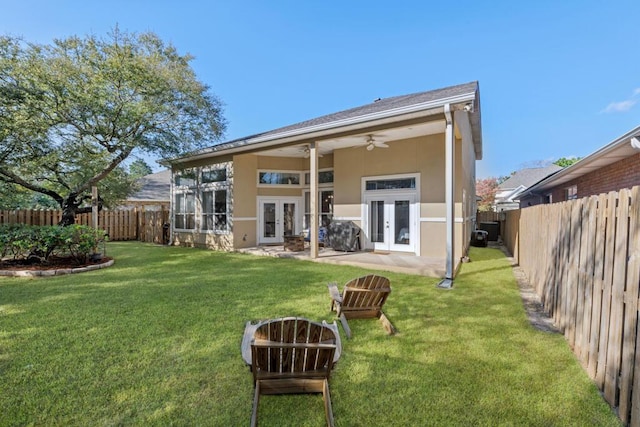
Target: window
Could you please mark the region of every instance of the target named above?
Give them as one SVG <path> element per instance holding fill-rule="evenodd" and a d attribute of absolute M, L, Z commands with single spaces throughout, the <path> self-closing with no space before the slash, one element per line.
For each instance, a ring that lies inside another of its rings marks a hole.
<path fill-rule="evenodd" d="M 177 229 L 195 229 L 195 195 L 192 193 L 181 193 L 175 195 L 174 217 L 175 227 Z"/>
<path fill-rule="evenodd" d="M 300 185 L 300 172 L 276 172 L 262 171 L 259 172 L 258 183 L 262 185 Z"/>
<path fill-rule="evenodd" d="M 366 191 L 377 190 L 386 190 L 409 189 L 416 189 L 416 178 L 410 178 L 392 179 L 370 180 L 366 180 Z"/>
<path fill-rule="evenodd" d="M 221 169 L 215 169 L 202 171 L 202 183 L 206 183 L 225 182 L 227 181 L 227 171 L 225 167 Z"/>
<path fill-rule="evenodd" d="M 552 202 L 552 195 L 550 192 L 543 197 L 543 203 L 546 204 L 551 204 Z"/>
<path fill-rule="evenodd" d="M 229 224 L 227 220 L 228 216 L 227 207 L 227 190 L 215 190 L 211 191 L 202 191 L 202 230 L 225 231 L 229 231 Z"/>
<path fill-rule="evenodd" d="M 334 181 L 334 174 L 333 170 L 328 170 L 326 171 L 319 171 L 318 176 L 318 183 L 321 184 L 332 184 Z M 306 172 L 308 173 L 305 173 L 305 185 L 310 185 L 310 172 Z"/>
<path fill-rule="evenodd" d="M 573 200 L 578 198 L 577 189 L 577 185 L 573 185 L 565 189 L 565 200 Z"/>
<path fill-rule="evenodd" d="M 331 190 L 319 191 L 320 215 L 320 227 L 328 227 L 333 217 L 333 191 Z M 306 191 L 304 195 L 304 213 L 305 211 L 303 228 L 310 228 L 311 209 L 310 204 L 310 192 Z"/>
<path fill-rule="evenodd" d="M 177 174 L 175 178 L 175 182 L 176 186 L 181 186 L 192 187 L 196 185 L 196 175 L 195 171 L 191 170 L 185 170 Z"/>

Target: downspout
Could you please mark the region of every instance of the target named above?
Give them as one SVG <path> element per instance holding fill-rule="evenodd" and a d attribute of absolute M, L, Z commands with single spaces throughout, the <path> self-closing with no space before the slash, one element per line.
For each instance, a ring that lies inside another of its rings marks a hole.
<path fill-rule="evenodd" d="M 446 121 L 445 142 L 445 192 L 446 214 L 446 269 L 445 278 L 439 282 L 438 287 L 450 290 L 453 286 L 454 266 L 454 232 L 455 228 L 454 207 L 455 202 L 454 197 L 455 151 L 453 128 L 453 122 L 450 104 L 444 104 L 444 113 Z"/>
<path fill-rule="evenodd" d="M 318 259 L 319 235 L 319 231 L 320 223 L 318 217 L 318 189 L 318 151 L 317 142 L 313 142 L 309 144 L 310 154 L 310 222 L 309 226 L 310 232 L 310 259 Z"/>

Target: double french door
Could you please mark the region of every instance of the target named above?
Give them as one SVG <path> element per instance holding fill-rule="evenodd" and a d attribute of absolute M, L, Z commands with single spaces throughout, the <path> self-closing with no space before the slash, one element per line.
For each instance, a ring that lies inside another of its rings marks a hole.
<path fill-rule="evenodd" d="M 375 250 L 388 251 L 415 252 L 416 242 L 416 212 L 415 195 L 393 195 L 375 196 L 366 196 L 366 223 L 369 246 Z"/>
<path fill-rule="evenodd" d="M 278 244 L 284 241 L 283 236 L 299 234 L 300 232 L 299 217 L 300 219 L 299 207 L 300 201 L 296 198 L 279 199 L 259 199 L 259 235 L 258 244 Z"/>

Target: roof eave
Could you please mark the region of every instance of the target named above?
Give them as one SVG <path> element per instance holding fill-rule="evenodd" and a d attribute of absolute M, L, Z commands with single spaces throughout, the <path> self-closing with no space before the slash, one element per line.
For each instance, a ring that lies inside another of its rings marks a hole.
<path fill-rule="evenodd" d="M 174 164 L 231 154 L 247 151 L 248 147 L 252 149 L 266 148 L 275 145 L 295 141 L 302 138 L 324 137 L 338 130 L 345 130 L 345 128 L 357 129 L 359 127 L 371 126 L 377 122 L 381 123 L 399 121 L 405 119 L 438 114 L 442 112 L 445 104 L 453 105 L 462 104 L 462 106 L 471 101 L 476 100 L 476 91 L 455 96 L 374 113 L 301 128 L 274 134 L 248 138 L 229 148 L 225 148 L 226 143 L 218 145 L 193 154 L 170 159 L 164 159 L 159 162 L 163 165 L 169 166 Z M 480 143 L 480 158 L 481 156 L 481 141 Z M 476 155 L 479 149 L 476 145 Z"/>
<path fill-rule="evenodd" d="M 591 154 L 581 159 L 577 162 L 544 179 L 530 187 L 524 195 L 535 194 L 540 191 L 544 191 L 557 185 L 563 183 L 562 179 L 573 173 L 577 173 L 576 178 L 592 171 L 586 170 L 580 174 L 580 169 L 585 169 L 591 164 L 602 157 L 625 146 L 627 144 L 631 144 L 631 138 L 640 135 L 640 126 L 637 127 Z"/>

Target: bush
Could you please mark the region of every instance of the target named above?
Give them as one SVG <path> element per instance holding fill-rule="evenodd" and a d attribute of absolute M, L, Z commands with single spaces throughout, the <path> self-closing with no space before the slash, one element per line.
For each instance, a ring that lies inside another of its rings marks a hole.
<path fill-rule="evenodd" d="M 105 239 L 105 231 L 81 225 L 73 225 L 65 227 L 57 226 L 33 226 L 17 224 L 0 225 L 0 258 L 10 258 L 14 260 L 35 260 L 46 263 L 52 256 L 61 257 L 69 257 L 75 262 L 79 264 L 85 263 L 90 256 L 95 253 L 98 247 Z"/>

